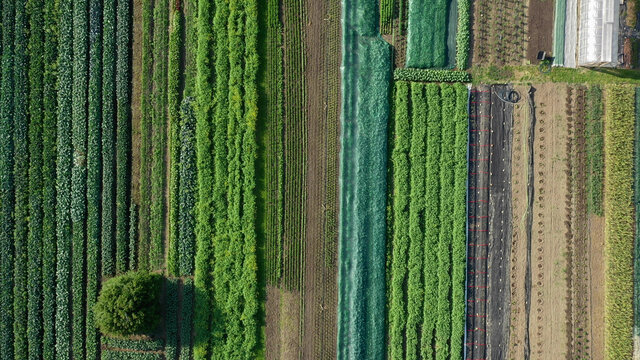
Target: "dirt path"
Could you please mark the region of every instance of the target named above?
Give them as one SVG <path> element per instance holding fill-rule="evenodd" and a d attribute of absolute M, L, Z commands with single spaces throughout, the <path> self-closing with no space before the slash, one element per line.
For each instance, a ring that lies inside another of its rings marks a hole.
<path fill-rule="evenodd" d="M 605 273 L 604 262 L 602 254 L 604 254 L 604 218 L 594 215 L 590 215 L 589 222 L 590 258 L 590 291 L 592 295 L 591 302 L 591 346 L 592 350 L 591 355 L 593 360 L 604 360 L 604 289 Z"/>
<path fill-rule="evenodd" d="M 527 191 L 527 186 L 529 174 L 528 165 L 529 151 L 528 142 L 530 118 L 529 113 L 529 108 L 526 98 L 529 88 L 528 86 L 516 86 L 515 90 L 521 94 L 524 100 L 514 106 L 514 112 L 512 164 L 512 234 L 510 279 L 511 283 L 511 325 L 509 354 L 508 359 L 525 359 L 525 341 L 528 317 L 526 311 L 525 304 L 527 297 L 524 286 L 518 286 L 525 283 L 527 264 L 525 260 L 527 256 L 527 223 L 526 218 L 528 206 Z"/>
<path fill-rule="evenodd" d="M 532 232 L 531 267 L 531 304 L 530 323 L 531 359 L 559 359 L 567 356 L 568 331 L 567 316 L 569 310 L 567 294 L 568 278 L 566 223 L 571 218 L 570 209 L 565 202 L 571 199 L 567 183 L 568 164 L 567 141 L 569 135 L 565 115 L 567 88 L 562 85 L 546 84 L 535 87 L 536 123 L 534 139 L 534 193 Z"/>

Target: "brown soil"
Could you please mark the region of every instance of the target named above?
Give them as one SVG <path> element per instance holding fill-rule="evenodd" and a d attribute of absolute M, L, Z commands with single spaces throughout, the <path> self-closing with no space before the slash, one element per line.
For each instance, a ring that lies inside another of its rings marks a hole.
<path fill-rule="evenodd" d="M 528 22 L 526 9 L 528 4 L 528 0 L 509 1 L 505 0 L 479 0 L 472 3 L 472 37 L 471 56 L 473 64 L 492 65 L 520 65 L 524 60 L 526 44 L 526 37 Z"/>
<path fill-rule="evenodd" d="M 267 340 L 266 343 L 265 359 L 280 359 L 280 346 L 281 342 L 280 337 L 280 290 L 272 286 L 267 286 L 265 311 L 266 315 L 266 332 L 265 336 Z"/>
<path fill-rule="evenodd" d="M 138 204 L 140 203 L 139 192 L 140 162 L 140 129 L 141 109 L 140 105 L 141 91 L 142 57 L 142 0 L 133 0 L 133 15 L 132 60 L 132 82 L 131 105 L 132 109 L 131 128 L 132 143 L 131 166 L 131 200 Z"/>
<path fill-rule="evenodd" d="M 604 359 L 604 282 L 605 278 L 603 257 L 604 251 L 604 218 L 594 215 L 590 215 L 589 221 L 590 257 L 591 255 L 590 268 L 590 276 L 591 280 L 590 287 L 590 291 L 592 295 L 591 304 L 591 359 L 596 360 L 600 360 Z"/>
<path fill-rule="evenodd" d="M 510 342 L 508 359 L 524 359 L 526 324 L 527 317 L 525 307 L 525 289 L 523 285 L 527 264 L 522 260 L 527 258 L 526 234 L 527 189 L 528 169 L 527 163 L 528 155 L 527 141 L 529 134 L 530 119 L 529 114 L 529 107 L 524 97 L 529 90 L 529 86 L 516 86 L 515 90 L 519 92 L 524 99 L 514 106 L 514 111 L 512 165 L 512 228 L 513 226 L 510 268 L 511 288 L 511 321 Z"/>
<path fill-rule="evenodd" d="M 510 352 L 509 358 L 516 359 L 553 359 L 560 359 L 568 357 L 569 329 L 571 324 L 568 291 L 569 271 L 567 257 L 571 237 L 567 238 L 572 206 L 568 177 L 569 172 L 567 140 L 570 136 L 565 111 L 567 90 L 565 85 L 545 84 L 533 86 L 536 90 L 534 95 L 536 116 L 533 145 L 533 206 L 528 210 L 527 183 L 529 176 L 527 163 L 529 156 L 527 142 L 531 117 L 526 103 L 516 106 L 514 125 L 513 177 L 513 232 L 511 272 L 511 287 L 512 299 Z M 526 221 L 527 211 L 531 212 L 531 248 L 527 249 Z M 527 94 L 527 87 L 518 87 L 523 97 Z M 530 283 L 526 276 L 529 265 L 531 274 Z M 531 259 L 530 265 L 524 262 L 528 255 Z M 530 286 L 530 304 L 526 297 Z"/>
<path fill-rule="evenodd" d="M 339 76 L 340 53 L 335 45 L 340 43 L 339 0 L 321 1 L 307 0 L 305 4 L 307 19 L 304 29 L 305 37 L 305 80 L 307 96 L 307 197 L 306 201 L 307 217 L 305 224 L 306 243 L 304 247 L 303 298 L 304 310 L 303 347 L 302 358 L 309 359 L 335 359 L 336 349 L 337 269 L 335 256 L 337 240 L 337 233 L 327 225 L 327 221 L 335 222 L 337 211 L 337 185 L 338 135 L 337 130 L 339 119 Z"/>
<path fill-rule="evenodd" d="M 567 257 L 566 220 L 570 215 L 567 210 L 565 202 L 569 195 L 567 184 L 567 161 L 568 157 L 566 144 L 568 132 L 565 116 L 566 87 L 562 85 L 547 84 L 536 86 L 536 120 L 534 151 L 534 197 L 532 231 L 531 264 L 531 309 L 530 318 L 531 358 L 536 359 L 561 359 L 567 355 Z"/>
<path fill-rule="evenodd" d="M 286 360 L 302 359 L 303 346 L 301 332 L 301 308 L 302 300 L 299 292 L 293 291 L 281 290 L 280 293 L 280 343 L 280 355 L 279 359 Z"/>
<path fill-rule="evenodd" d="M 546 0 L 529 0 L 528 23 L 528 43 L 526 59 L 532 63 L 537 63 L 537 53 L 540 51 L 545 51 L 549 54 L 552 54 L 553 38 L 554 18 L 552 15 L 554 12 L 554 1 Z"/>

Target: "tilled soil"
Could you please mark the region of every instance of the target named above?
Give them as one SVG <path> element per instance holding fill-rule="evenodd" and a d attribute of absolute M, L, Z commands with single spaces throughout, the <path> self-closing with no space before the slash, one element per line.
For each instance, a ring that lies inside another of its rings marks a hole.
<path fill-rule="evenodd" d="M 532 111 L 524 104 L 516 111 L 515 132 L 513 189 L 514 233 L 512 239 L 511 290 L 512 298 L 510 352 L 509 357 L 515 359 L 562 359 L 569 356 L 570 332 L 573 314 L 568 275 L 572 270 L 569 261 L 572 251 L 572 211 L 574 207 L 570 190 L 573 186 L 569 160 L 572 138 L 567 117 L 567 85 L 545 84 L 533 86 Z"/>
<path fill-rule="evenodd" d="M 539 51 L 546 51 L 548 55 L 552 53 L 554 20 L 552 15 L 554 12 L 554 2 L 547 0 L 529 0 L 528 13 L 528 43 L 526 55 L 526 59 L 533 63 L 537 63 L 537 55 Z"/>

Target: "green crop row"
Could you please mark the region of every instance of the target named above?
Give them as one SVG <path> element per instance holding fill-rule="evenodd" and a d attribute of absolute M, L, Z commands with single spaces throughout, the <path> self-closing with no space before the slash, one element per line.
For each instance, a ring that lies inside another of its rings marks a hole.
<path fill-rule="evenodd" d="M 167 111 L 168 49 L 169 7 L 169 0 L 154 0 L 153 28 L 153 111 L 151 131 L 151 142 L 152 146 L 151 161 L 151 178 L 150 231 L 149 269 L 153 270 L 160 269 L 164 263 L 165 202 L 166 169 L 165 165 Z"/>
<path fill-rule="evenodd" d="M 137 251 L 138 235 L 138 219 L 139 211 L 138 207 L 136 203 L 132 201 L 130 206 L 129 229 L 129 267 L 129 271 L 137 269 L 138 263 L 137 264 L 138 255 Z"/>
<path fill-rule="evenodd" d="M 426 197 L 425 214 L 433 214 L 425 217 L 425 240 L 424 287 L 425 291 L 424 312 L 424 321 L 422 327 L 422 335 L 421 340 L 422 344 L 432 344 L 437 320 L 438 284 L 437 267 L 438 256 L 437 251 L 438 246 L 439 220 L 434 214 L 440 214 L 440 160 L 442 131 L 441 104 L 440 92 L 437 84 L 427 84 L 427 95 L 428 111 L 427 126 L 428 130 L 427 141 L 427 171 L 426 186 L 427 190 Z M 422 346 L 422 357 L 432 357 L 432 346 Z"/>
<path fill-rule="evenodd" d="M 230 13 L 229 5 L 226 1 L 216 0 L 215 5 L 216 9 L 213 20 L 216 42 L 210 50 L 215 53 L 215 90 L 213 96 L 214 106 L 212 110 L 213 134 L 213 166 L 214 174 L 212 187 L 213 191 L 212 215 L 215 220 L 211 229 L 214 234 L 214 245 L 210 252 L 215 260 L 212 268 L 214 275 L 212 280 L 214 293 L 211 299 L 214 303 L 225 304 L 228 300 L 228 295 L 233 274 L 230 270 L 232 266 L 233 260 L 229 254 L 229 243 L 227 235 L 227 193 L 229 189 L 227 182 L 228 170 L 228 150 L 232 145 L 227 136 L 227 129 L 230 129 L 229 115 L 229 91 L 230 69 L 228 24 Z M 213 338 L 212 353 L 224 353 L 224 342 L 219 339 Z M 214 331 L 218 328 L 224 329 L 224 327 L 214 323 Z"/>
<path fill-rule="evenodd" d="M 195 96 L 197 91 L 196 88 L 197 66 L 196 62 L 197 50 L 199 45 L 198 38 L 198 0 L 184 0 L 179 3 L 183 6 L 184 18 L 184 32 L 185 36 L 184 51 L 184 82 L 183 97 L 190 96 Z"/>
<path fill-rule="evenodd" d="M 116 71 L 116 1 L 106 1 L 103 5 L 103 25 L 102 32 L 103 36 L 102 71 L 102 160 L 103 164 L 102 183 L 102 241 L 101 268 L 102 276 L 113 276 L 115 272 L 115 253 L 114 249 L 115 221 L 115 205 L 116 167 L 114 154 L 115 144 L 115 116 L 116 110 L 115 93 Z"/>
<path fill-rule="evenodd" d="M 266 129 L 264 136 L 264 176 L 264 216 L 265 248 L 265 268 L 267 283 L 276 285 L 280 278 L 282 265 L 283 208 L 284 186 L 283 179 L 284 169 L 283 160 L 284 154 L 283 139 L 284 122 L 283 105 L 283 71 L 282 26 L 279 16 L 280 4 L 278 0 L 268 0 L 266 4 L 266 50 L 263 56 L 265 63 L 263 74 L 263 78 L 265 101 L 262 121 Z"/>
<path fill-rule="evenodd" d="M 197 289 L 195 303 L 195 333 L 194 360 L 200 360 L 207 359 L 212 356 L 211 347 L 212 343 L 211 331 L 213 300 L 210 291 L 213 253 L 212 244 L 214 223 L 212 194 L 214 194 L 213 161 L 213 145 L 211 141 L 213 136 L 212 121 L 214 99 L 212 85 L 214 79 L 213 70 L 209 59 L 213 58 L 213 29 L 210 25 L 213 21 L 214 9 L 210 1 L 198 1 L 197 22 L 197 46 L 196 62 L 197 72 L 195 80 L 196 102 L 196 127 L 198 194 L 198 198 L 196 226 L 196 252 L 194 274 L 194 282 Z M 227 76 L 220 72 L 217 76 Z"/>
<path fill-rule="evenodd" d="M 140 165 L 139 186 L 140 202 L 143 206 L 139 207 L 139 229 L 138 260 L 140 269 L 146 269 L 149 263 L 150 239 L 150 220 L 151 188 L 150 175 L 151 177 L 152 156 L 151 129 L 153 118 L 153 44 L 152 40 L 153 28 L 153 0 L 143 0 L 142 5 L 142 60 L 141 83 L 141 103 L 140 134 Z"/>
<path fill-rule="evenodd" d="M 101 272 L 99 260 L 101 252 L 101 211 L 102 159 L 101 138 L 102 76 L 102 0 L 89 0 L 89 53 L 88 110 L 87 167 L 87 183 L 86 196 L 87 200 L 86 235 L 86 332 L 85 337 L 86 359 L 95 360 L 99 359 L 99 338 L 96 326 L 93 309 L 97 299 Z"/>
<path fill-rule="evenodd" d="M 471 82 L 471 75 L 463 71 L 441 70 L 407 68 L 398 68 L 394 70 L 394 81 L 406 81 L 429 82 L 462 82 L 466 83 Z"/>
<path fill-rule="evenodd" d="M 429 250 L 424 248 L 425 238 L 430 236 L 426 229 L 421 227 L 421 219 L 426 211 L 425 192 L 425 181 L 429 182 L 437 174 L 427 167 L 434 154 L 427 151 L 427 146 L 432 147 L 427 138 L 432 141 L 432 126 L 427 136 L 427 120 L 428 115 L 427 102 L 425 95 L 425 85 L 417 83 L 411 83 L 411 100 L 412 126 L 411 143 L 408 157 L 411 159 L 410 176 L 409 231 L 408 275 L 407 296 L 406 345 L 407 351 L 406 358 L 411 359 L 418 358 L 419 328 L 423 321 L 422 304 L 429 295 L 423 292 L 424 287 L 422 278 L 423 266 L 429 266 L 424 263 L 425 251 Z"/>
<path fill-rule="evenodd" d="M 601 87 L 596 85 L 589 88 L 587 92 L 586 111 L 587 133 L 587 150 L 588 172 L 588 206 L 589 212 L 601 216 L 603 215 L 603 189 L 604 167 L 604 144 L 602 92 Z"/>
<path fill-rule="evenodd" d="M 58 70 L 59 77 L 58 94 L 58 120 L 57 131 L 58 135 L 57 150 L 58 154 L 57 165 L 57 249 L 56 308 L 55 332 L 56 344 L 56 358 L 63 360 L 71 358 L 70 311 L 70 303 L 69 284 L 71 280 L 71 172 L 73 161 L 73 149 L 71 141 L 72 125 L 73 51 L 73 0 L 61 0 L 59 4 L 60 8 L 60 28 Z"/>
<path fill-rule="evenodd" d="M 159 352 L 140 352 L 124 351 L 106 350 L 102 350 L 102 360 L 163 360 L 164 358 L 163 354 Z"/>
<path fill-rule="evenodd" d="M 455 122 L 454 184 L 453 195 L 453 220 L 451 254 L 451 303 L 451 329 L 450 352 L 452 360 L 461 360 L 463 352 L 463 341 L 465 330 L 465 321 L 464 317 L 466 305 L 465 298 L 466 260 L 467 204 L 466 200 L 467 186 L 467 154 L 468 132 L 468 115 L 467 111 L 468 101 L 468 89 L 462 84 L 454 84 L 456 103 L 454 118 Z"/>
<path fill-rule="evenodd" d="M 179 189 L 179 239 L 178 243 L 179 265 L 179 275 L 184 276 L 193 275 L 195 248 L 195 210 L 197 190 L 196 148 L 195 135 L 196 119 L 188 98 L 183 105 L 180 126 L 181 131 L 180 136 L 181 143 L 179 165 L 181 185 Z"/>
<path fill-rule="evenodd" d="M 409 229 L 409 192 L 410 164 L 409 153 L 411 134 L 411 125 L 409 111 L 409 87 L 407 82 L 397 82 L 395 96 L 395 143 L 392 150 L 393 174 L 393 229 L 391 267 L 391 275 L 389 319 L 389 331 L 390 345 L 389 354 L 391 359 L 404 359 L 404 331 L 406 319 L 405 306 L 405 283 L 407 275 L 407 253 L 409 246 L 409 238 L 405 229 Z"/>
<path fill-rule="evenodd" d="M 380 30 L 381 34 L 392 34 L 392 29 L 394 16 L 395 0 L 380 0 Z"/>
<path fill-rule="evenodd" d="M 178 264 L 179 220 L 179 200 L 180 178 L 179 174 L 180 168 L 179 160 L 180 156 L 180 103 L 181 99 L 180 88 L 180 78 L 181 74 L 180 69 L 181 53 L 183 22 L 182 12 L 176 7 L 178 3 L 171 0 L 171 23 L 169 36 L 168 73 L 167 89 L 168 93 L 169 150 L 169 164 L 170 168 L 169 189 L 169 206 L 168 213 L 169 221 L 167 267 L 168 273 L 173 276 L 177 276 L 179 271 Z"/>
<path fill-rule="evenodd" d="M 44 49 L 43 58 L 44 62 L 43 115 L 42 139 L 43 153 L 42 175 L 43 179 L 42 208 L 43 215 L 42 282 L 43 293 L 42 314 L 43 341 L 42 346 L 42 359 L 49 360 L 55 359 L 55 319 L 57 306 L 56 301 L 56 261 L 57 257 L 56 240 L 56 160 L 58 85 L 58 25 L 59 13 L 57 0 L 45 0 L 44 7 Z"/>
<path fill-rule="evenodd" d="M 464 329 L 464 295 L 466 236 L 466 196 L 467 90 L 464 85 L 406 83 L 396 82 L 395 101 L 395 128 L 394 145 L 391 151 L 393 180 L 392 229 L 389 324 L 390 358 L 395 359 L 438 358 L 438 359 L 461 358 Z"/>
<path fill-rule="evenodd" d="M 33 56 L 29 64 L 29 151 L 29 230 L 27 248 L 28 259 L 27 266 L 28 308 L 27 318 L 28 360 L 38 360 L 42 358 L 42 340 L 43 322 L 41 318 L 43 292 L 50 292 L 49 288 L 43 291 L 42 285 L 43 265 L 42 253 L 43 241 L 43 120 L 43 91 L 45 67 L 43 56 Z M 35 0 L 28 3 L 29 23 L 31 31 L 29 39 L 29 49 L 32 54 L 42 54 L 44 50 L 44 19 L 43 12 L 44 0 Z"/>
<path fill-rule="evenodd" d="M 162 339 L 154 339 L 136 340 L 117 338 L 104 336 L 102 339 L 102 343 L 109 348 L 129 350 L 140 351 L 161 351 L 164 347 L 164 343 Z M 168 280 L 167 287 L 167 295 L 172 294 L 168 291 L 173 290 L 172 283 L 176 283 L 175 279 Z M 168 296 L 168 300 L 170 300 L 172 296 Z M 177 291 L 177 285 L 175 290 Z M 176 301 L 177 299 L 177 293 L 176 295 Z"/>
<path fill-rule="evenodd" d="M 457 69 L 462 70 L 466 69 L 468 61 L 470 47 L 471 17 L 471 0 L 458 0 L 457 3 L 458 19 L 456 37 L 456 65 Z M 469 82 L 468 80 L 463 82 Z"/>
<path fill-rule="evenodd" d="M 633 244 L 634 238 L 633 177 L 633 161 L 635 109 L 634 110 L 635 95 L 633 86 L 613 85 L 605 88 L 605 107 L 606 111 L 604 148 L 605 152 L 605 163 L 604 190 L 606 197 L 604 204 L 605 224 L 605 359 L 628 359 L 632 357 L 633 343 L 632 335 L 633 317 Z"/>
<path fill-rule="evenodd" d="M 287 65 L 283 68 L 284 84 L 284 145 L 284 160 L 285 164 L 283 178 L 283 223 L 282 263 L 281 274 L 283 285 L 288 289 L 297 289 L 301 288 L 305 237 L 305 230 L 306 167 L 307 131 L 305 113 L 305 109 L 307 101 L 306 86 L 304 81 L 305 53 L 303 34 L 305 14 L 300 11 L 304 8 L 302 0 L 285 0 L 283 4 L 283 38 L 285 42 L 283 63 Z"/>
<path fill-rule="evenodd" d="M 88 0 L 73 0 L 73 74 L 72 107 L 72 134 L 73 155 L 71 199 L 72 243 L 72 289 L 72 359 L 85 359 L 85 342 L 86 294 L 84 289 L 86 284 L 85 257 L 86 248 L 85 243 L 86 200 L 87 162 L 87 108 L 88 100 L 87 96 L 88 76 L 88 33 L 89 23 L 87 11 L 88 7 Z"/>
<path fill-rule="evenodd" d="M 177 360 L 178 354 L 178 324 L 179 294 L 178 295 L 179 287 L 178 280 L 174 278 L 168 278 L 166 284 L 166 293 L 167 295 L 165 315 L 166 327 L 166 343 L 164 348 L 166 360 Z"/>
<path fill-rule="evenodd" d="M 193 280 L 188 278 L 184 280 L 183 287 L 183 294 L 181 307 L 182 319 L 180 330 L 180 360 L 190 360 L 192 351 L 191 340 L 193 320 L 194 291 Z"/>
<path fill-rule="evenodd" d="M 117 32 L 116 37 L 116 109 L 116 122 L 117 126 L 116 143 L 116 271 L 121 272 L 126 271 L 127 267 L 129 220 L 130 180 L 130 154 L 131 140 L 130 115 L 131 111 L 130 76 L 130 67 L 131 57 L 130 52 L 131 38 L 131 3 L 127 1 L 118 1 L 116 11 Z"/>
<path fill-rule="evenodd" d="M 14 153 L 14 199 L 15 203 L 13 241 L 14 252 L 13 289 L 13 317 L 14 357 L 24 359 L 28 357 L 27 324 L 27 305 L 28 301 L 27 290 L 27 248 L 29 209 L 29 152 L 28 141 L 29 135 L 28 114 L 27 116 L 29 102 L 28 91 L 28 40 L 27 36 L 28 28 L 28 18 L 26 6 L 26 1 L 15 1 L 14 30 L 14 102 L 13 117 L 14 127 L 13 131 Z"/>
<path fill-rule="evenodd" d="M 439 238 L 437 249 L 437 264 L 438 290 L 437 295 L 438 303 L 437 307 L 436 340 L 436 359 L 448 359 L 450 355 L 449 343 L 451 332 L 451 305 L 450 301 L 451 281 L 451 254 L 453 222 L 454 175 L 455 131 L 455 115 L 456 97 L 453 87 L 449 84 L 441 84 L 442 114 L 441 121 L 442 127 L 441 154 L 439 163 L 440 169 L 440 212 L 439 219 L 440 223 Z M 435 310 L 425 305 L 424 310 L 425 314 Z M 425 287 L 425 291 L 430 290 Z"/>

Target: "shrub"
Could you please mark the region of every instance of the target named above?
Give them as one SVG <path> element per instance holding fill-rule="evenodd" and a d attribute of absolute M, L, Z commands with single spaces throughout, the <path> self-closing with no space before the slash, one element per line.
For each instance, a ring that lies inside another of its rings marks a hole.
<path fill-rule="evenodd" d="M 399 68 L 394 71 L 394 81 L 430 82 L 471 82 L 471 75 L 463 71 L 440 70 L 405 68 Z"/>
<path fill-rule="evenodd" d="M 147 333 L 153 330 L 159 321 L 159 299 L 162 276 L 142 271 L 126 273 L 108 280 L 104 284 L 95 307 L 96 324 L 103 334 L 109 336 L 124 336 Z"/>

